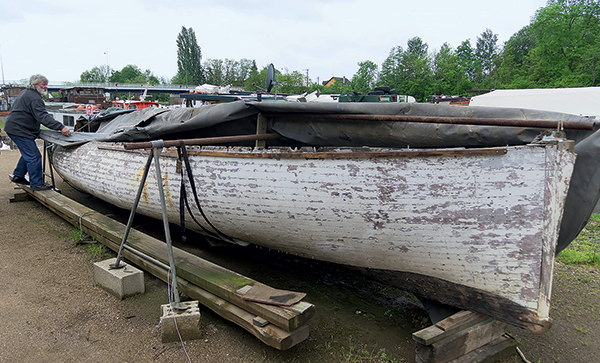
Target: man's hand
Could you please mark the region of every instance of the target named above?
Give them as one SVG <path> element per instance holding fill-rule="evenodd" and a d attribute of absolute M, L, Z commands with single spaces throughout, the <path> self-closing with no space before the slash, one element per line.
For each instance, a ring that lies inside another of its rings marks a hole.
<path fill-rule="evenodd" d="M 61 131 L 62 134 L 68 137 L 72 134 L 71 133 L 70 131 L 67 127 L 63 127 L 63 129 Z"/>

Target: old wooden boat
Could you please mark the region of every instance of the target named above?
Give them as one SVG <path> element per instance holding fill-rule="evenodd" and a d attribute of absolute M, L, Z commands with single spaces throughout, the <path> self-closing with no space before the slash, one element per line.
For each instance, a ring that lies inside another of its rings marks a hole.
<path fill-rule="evenodd" d="M 165 149 L 160 159 L 170 222 L 180 223 L 181 185 L 183 179 L 191 214 L 196 217 L 196 224 L 186 212 L 186 226 L 223 241 L 254 244 L 310 258 L 351 266 L 381 280 L 430 299 L 465 309 L 476 311 L 536 332 L 544 332 L 551 326 L 549 313 L 554 258 L 575 163 L 574 142 L 555 138 L 544 138 L 541 142 L 477 147 L 450 147 L 328 146 L 301 144 L 258 147 L 239 145 L 186 147 L 189 163 L 199 203 L 195 204 L 189 175 L 180 173 L 182 162 L 176 148 Z M 117 131 L 107 138 L 106 130 L 122 130 L 121 126 L 101 126 L 97 135 L 84 142 L 57 137 L 52 163 L 61 176 L 76 187 L 123 208 L 131 209 L 149 150 L 126 150 L 121 139 L 128 133 L 128 140 L 141 140 L 134 136 L 139 132 L 152 133 L 148 119 L 155 117 L 173 122 L 173 115 L 162 114 L 149 117 L 149 110 L 139 115 L 129 114 L 117 125 L 130 124 L 135 117 L 137 130 Z M 298 106 L 305 112 L 307 105 L 297 106 L 286 114 L 253 104 L 242 106 L 239 117 L 231 117 L 231 108 L 227 110 L 229 130 L 237 121 L 255 118 L 254 128 L 286 134 L 287 143 L 298 143 L 300 136 L 291 141 L 289 130 L 298 128 Z M 145 184 L 138 212 L 160 218 L 161 212 L 156 181 L 151 178 Z M 314 113 L 305 114 L 307 134 L 313 140 L 318 133 Z M 212 124 L 204 130 L 206 136 L 214 136 L 220 126 Z M 208 119 L 213 120 L 217 109 L 193 110 L 202 113 L 209 112 Z M 394 122 L 385 117 L 374 124 Z M 292 126 L 277 124 L 291 119 Z M 272 119 L 264 125 L 265 113 Z M 399 105 L 401 110 L 415 105 Z"/>

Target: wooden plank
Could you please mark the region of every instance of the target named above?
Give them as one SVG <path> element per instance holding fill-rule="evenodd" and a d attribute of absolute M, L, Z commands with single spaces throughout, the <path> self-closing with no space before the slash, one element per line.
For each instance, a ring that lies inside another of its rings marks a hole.
<path fill-rule="evenodd" d="M 465 311 L 463 310 L 441 321 L 434 325 L 414 333 L 413 334 L 413 339 L 423 345 L 429 345 L 446 338 L 464 329 L 487 320 L 491 319 L 490 317 L 470 311 Z"/>
<path fill-rule="evenodd" d="M 10 203 L 21 202 L 30 200 L 34 200 L 33 199 L 29 194 L 25 192 L 20 192 L 22 193 L 15 193 L 12 199 L 11 197 L 9 200 Z"/>
<path fill-rule="evenodd" d="M 494 341 L 465 355 L 450 362 L 451 363 L 473 363 L 496 362 L 502 359 L 513 357 L 516 352 L 517 341 L 507 336 L 502 336 Z"/>
<path fill-rule="evenodd" d="M 198 300 L 201 304 L 207 307 L 222 317 L 235 323 L 249 332 L 264 343 L 274 348 L 281 350 L 286 350 L 305 340 L 309 335 L 309 329 L 306 324 L 293 331 L 289 332 L 266 322 L 263 326 L 254 324 L 255 319 L 265 320 L 248 312 L 213 294 L 194 285 L 182 278 L 178 277 L 178 289 L 182 292 L 194 299 Z M 132 262 L 155 276 L 166 282 L 168 278 L 166 270 L 126 250 L 123 255 L 127 260 Z"/>
<path fill-rule="evenodd" d="M 417 355 L 423 362 L 430 363 L 446 363 L 463 356 L 497 339 L 503 335 L 506 328 L 506 324 L 493 319 L 489 319 L 450 335 L 447 335 L 446 338 L 427 346 L 416 342 L 416 349 Z"/>
<path fill-rule="evenodd" d="M 298 152 L 273 149 L 277 152 L 265 152 L 261 153 L 251 152 L 242 152 L 207 150 L 191 150 L 187 152 L 190 155 L 215 156 L 237 158 L 273 158 L 302 159 L 340 159 L 363 158 L 402 157 L 424 157 L 453 156 L 500 155 L 507 154 L 509 150 L 505 147 L 496 147 L 494 148 L 460 149 L 436 150 L 379 150 L 375 148 L 364 150 L 352 149 L 346 148 L 347 152 L 333 151 L 322 151 L 308 152 L 304 151 Z M 176 151 L 166 149 L 165 154 L 167 155 L 176 153 Z"/>
<path fill-rule="evenodd" d="M 467 311 L 463 310 L 437 323 L 436 326 L 443 330 L 447 334 L 451 334 L 454 332 L 462 330 L 469 327 L 491 318 L 490 317 L 471 311 Z"/>
<path fill-rule="evenodd" d="M 246 285 L 265 285 L 174 247 L 174 256 L 177 268 L 177 276 L 251 313 L 261 317 L 281 328 L 290 331 L 297 329 L 304 325 L 315 313 L 314 305 L 306 306 L 307 302 L 299 308 L 274 306 L 243 300 L 235 291 Z M 36 199 L 75 226 L 82 228 L 84 232 L 99 240 L 117 252 L 126 226 L 53 191 L 34 192 L 27 191 Z M 132 229 L 129 235 L 127 245 L 168 265 L 167 249 L 165 243 Z"/>

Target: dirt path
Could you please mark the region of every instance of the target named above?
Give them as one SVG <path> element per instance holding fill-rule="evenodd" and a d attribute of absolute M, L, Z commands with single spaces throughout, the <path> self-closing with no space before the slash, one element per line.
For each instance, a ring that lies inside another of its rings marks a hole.
<path fill-rule="evenodd" d="M 74 228 L 35 201 L 8 203 L 18 189 L 7 180 L 19 157 L 18 151 L 1 151 L 0 163 L 0 362 L 188 362 L 187 354 L 178 343 L 161 344 L 158 327 L 159 306 L 167 301 L 166 285 L 146 275 L 146 294 L 120 301 L 96 286 L 93 281 L 88 246 L 74 246 L 71 235 Z M 184 343 L 191 362 L 414 362 L 414 344 L 409 334 L 429 324 L 423 311 L 414 300 L 400 292 L 347 275 L 341 271 L 309 261 L 258 249 L 222 248 L 214 250 L 199 251 L 237 271 L 276 287 L 308 292 L 307 300 L 317 305 L 317 315 L 309 324 L 311 333 L 309 339 L 289 351 L 281 352 L 266 346 L 242 329 L 206 310 L 201 311 L 203 339 Z M 600 362 L 600 274 L 596 271 L 557 264 L 551 314 L 555 325 L 545 336 L 533 336 L 515 328 L 510 329 L 531 362 Z M 118 218 L 127 217 L 125 212 L 113 209 L 90 197 L 79 195 L 63 184 L 63 194 L 93 203 Z M 514 357 L 502 362 L 520 362 L 520 358 Z"/>

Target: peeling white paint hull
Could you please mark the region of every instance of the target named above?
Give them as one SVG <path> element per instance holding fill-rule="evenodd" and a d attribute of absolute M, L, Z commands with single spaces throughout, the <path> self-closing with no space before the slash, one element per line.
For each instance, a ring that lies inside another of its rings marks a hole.
<path fill-rule="evenodd" d="M 279 149 L 258 151 L 216 148 L 188 151 L 200 202 L 210 222 L 222 232 L 235 239 L 311 258 L 362 268 L 403 288 L 442 302 L 490 315 L 507 322 L 541 332 L 549 328 L 549 307 L 555 246 L 575 156 L 567 147 L 570 143 L 521 146 L 494 149 L 392 150 L 359 149 L 325 153 L 294 151 Z M 71 184 L 119 207 L 131 209 L 149 152 L 123 150 L 121 145 L 90 142 L 76 148 L 57 148 L 54 153 L 54 167 Z M 169 150 L 160 157 L 170 221 L 179 224 L 179 195 L 181 176 L 176 173 L 176 152 Z M 162 219 L 153 165 L 137 212 Z M 193 202 L 193 198 L 188 199 L 197 219 L 209 229 Z M 185 227 L 197 227 L 190 218 Z"/>

